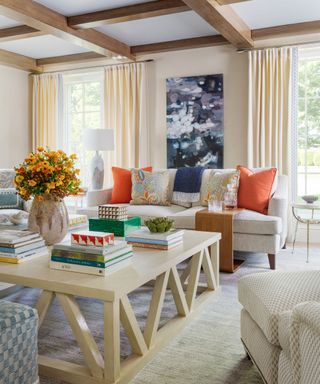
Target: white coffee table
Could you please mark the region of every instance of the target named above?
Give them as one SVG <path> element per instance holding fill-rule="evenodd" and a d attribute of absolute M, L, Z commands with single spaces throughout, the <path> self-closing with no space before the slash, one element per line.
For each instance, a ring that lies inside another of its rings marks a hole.
<path fill-rule="evenodd" d="M 145 364 L 189 322 L 207 299 L 219 289 L 219 242 L 221 234 L 186 230 L 183 245 L 169 251 L 163 251 L 135 248 L 132 264 L 105 277 L 53 270 L 49 268 L 49 256 L 36 259 L 17 265 L 1 263 L 0 274 L 0 281 L 35 288 L 42 290 L 37 306 L 40 327 L 54 298 L 57 297 L 85 359 L 85 365 L 80 365 L 39 355 L 40 374 L 49 376 L 75 384 L 128 383 Z M 100 352 L 76 301 L 76 296 L 100 299 L 104 304 L 104 358 Z M 154 279 L 153 292 L 145 328 L 142 333 L 128 298 L 129 293 Z M 167 287 L 171 290 L 177 309 L 177 315 L 158 330 L 160 316 Z M 134 353 L 120 363 L 120 322 L 121 322 L 131 344 Z M 177 265 L 189 259 L 190 261 L 180 277 L 178 273 Z M 201 266 L 207 281 L 205 285 L 199 283 Z M 197 289 L 202 292 L 196 297 Z"/>

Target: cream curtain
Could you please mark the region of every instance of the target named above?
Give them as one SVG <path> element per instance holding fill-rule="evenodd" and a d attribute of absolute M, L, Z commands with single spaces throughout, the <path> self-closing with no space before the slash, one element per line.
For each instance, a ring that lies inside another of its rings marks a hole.
<path fill-rule="evenodd" d="M 277 167 L 280 173 L 289 175 L 290 171 L 291 115 L 292 64 L 293 62 L 293 48 L 288 47 L 249 51 L 249 115 L 248 138 L 248 164 L 252 167 L 266 167 L 273 166 Z"/>
<path fill-rule="evenodd" d="M 292 143 L 291 134 L 294 121 L 293 105 L 295 85 L 293 81 L 296 56 L 295 53 L 295 48 L 286 47 L 282 48 L 277 48 L 249 51 L 249 113 L 248 136 L 248 165 L 251 167 L 277 167 L 280 174 L 289 175 L 289 203 L 291 195 L 291 162 L 292 156 L 291 152 Z M 292 217 L 289 209 L 288 228 L 288 240 L 292 240 Z"/>
<path fill-rule="evenodd" d="M 105 67 L 105 128 L 114 129 L 115 143 L 115 150 L 105 154 L 106 163 L 105 182 L 106 185 L 111 185 L 112 181 L 112 176 L 110 170 L 112 165 L 123 167 L 137 167 L 149 165 L 149 135 L 147 125 L 147 97 L 146 74 L 146 63 L 135 63 L 110 66 Z"/>
<path fill-rule="evenodd" d="M 62 103 L 62 78 L 61 74 L 46 74 L 42 75 L 33 75 L 32 84 L 32 135 L 33 151 L 39 146 L 49 147 L 51 149 L 56 149 L 57 147 L 58 129 L 60 122 L 61 115 L 60 110 Z"/>

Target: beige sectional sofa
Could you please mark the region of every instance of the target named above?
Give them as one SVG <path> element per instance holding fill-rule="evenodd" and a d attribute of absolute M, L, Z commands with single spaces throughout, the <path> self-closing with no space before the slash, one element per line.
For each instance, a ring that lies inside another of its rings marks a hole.
<path fill-rule="evenodd" d="M 235 217 L 234 230 L 234 249 L 238 251 L 264 253 L 276 255 L 285 244 L 287 233 L 288 186 L 287 176 L 279 176 L 275 179 L 274 193 L 269 205 L 268 216 L 257 212 L 246 210 Z M 132 205 L 128 206 L 128 212 L 130 216 L 140 216 L 143 220 L 147 218 L 165 216 L 174 219 L 176 228 L 195 229 L 195 213 L 205 208 L 201 206 L 200 201 L 189 206 L 175 202 L 168 206 Z M 89 217 L 97 217 L 97 206 L 101 204 L 107 204 L 110 200 L 112 189 L 107 189 L 99 191 L 90 191 L 88 196 L 87 207 L 79 210 L 78 213 L 85 214 Z M 205 185 L 208 181 L 210 170 L 205 170 L 202 177 L 201 195 L 205 193 Z M 171 198 L 176 170 L 170 168 L 170 183 L 169 188 Z M 231 170 L 216 170 L 219 172 L 226 172 Z"/>

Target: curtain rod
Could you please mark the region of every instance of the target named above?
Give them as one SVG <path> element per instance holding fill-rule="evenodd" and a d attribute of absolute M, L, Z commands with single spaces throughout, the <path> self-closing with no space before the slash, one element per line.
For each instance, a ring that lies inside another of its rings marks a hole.
<path fill-rule="evenodd" d="M 152 62 L 155 60 L 153 59 L 146 59 L 148 60 L 144 60 L 132 62 L 128 62 L 111 64 L 107 64 L 103 65 L 99 64 L 86 67 L 82 67 L 75 69 L 56 70 L 52 71 L 46 71 L 42 73 L 40 73 L 41 76 L 41 74 L 60 73 L 71 72 L 75 72 L 83 70 L 92 69 L 102 69 L 105 67 L 113 66 L 117 66 L 122 64 L 126 64 L 145 63 Z M 39 74 L 33 73 L 31 73 L 32 76 L 39 75 Z M 100 58 L 97 59 L 100 60 Z"/>
<path fill-rule="evenodd" d="M 247 48 L 241 49 L 237 49 L 237 53 L 243 53 L 251 51 L 261 50 L 265 50 L 273 48 L 292 47 L 298 47 L 308 45 L 315 45 L 320 44 L 320 40 L 311 42 L 298 43 L 284 44 L 271 46 L 263 47 Z"/>

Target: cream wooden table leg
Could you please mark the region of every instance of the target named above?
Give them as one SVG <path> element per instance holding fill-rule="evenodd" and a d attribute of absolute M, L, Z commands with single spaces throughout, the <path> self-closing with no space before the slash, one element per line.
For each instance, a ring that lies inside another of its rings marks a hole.
<path fill-rule="evenodd" d="M 113 302 L 104 302 L 104 349 L 105 371 L 105 383 L 110 384 L 116 382 L 120 375 L 120 310 L 119 299 L 117 299 Z"/>
<path fill-rule="evenodd" d="M 213 270 L 217 287 L 219 287 L 220 284 L 219 279 L 219 272 L 220 264 L 219 266 L 220 260 L 219 241 L 218 241 L 211 245 L 210 249 L 211 263 L 212 261 Z"/>

